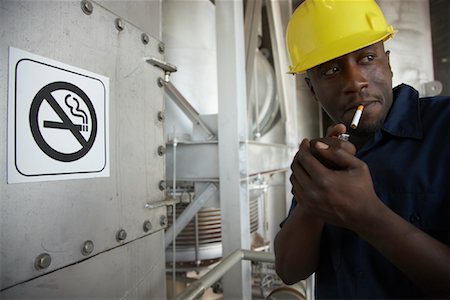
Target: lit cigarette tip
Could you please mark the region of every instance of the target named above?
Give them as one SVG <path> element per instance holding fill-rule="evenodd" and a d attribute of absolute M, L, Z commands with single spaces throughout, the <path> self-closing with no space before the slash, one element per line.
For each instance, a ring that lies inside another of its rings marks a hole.
<path fill-rule="evenodd" d="M 359 105 L 354 115 L 350 126 L 352 129 L 356 129 L 358 125 L 362 115 L 363 109 L 364 111 L 364 107 L 363 105 Z"/>

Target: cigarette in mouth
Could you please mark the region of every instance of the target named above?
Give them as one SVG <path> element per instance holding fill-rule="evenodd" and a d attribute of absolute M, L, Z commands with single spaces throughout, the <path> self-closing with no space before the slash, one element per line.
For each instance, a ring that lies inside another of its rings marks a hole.
<path fill-rule="evenodd" d="M 358 125 L 362 115 L 363 109 L 364 111 L 364 107 L 363 105 L 359 105 L 354 115 L 350 126 L 352 129 L 356 129 Z"/>

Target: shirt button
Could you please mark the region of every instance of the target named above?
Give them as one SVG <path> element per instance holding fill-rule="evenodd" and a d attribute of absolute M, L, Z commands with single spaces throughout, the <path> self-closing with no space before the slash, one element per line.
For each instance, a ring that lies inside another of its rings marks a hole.
<path fill-rule="evenodd" d="M 421 216 L 417 213 L 413 213 L 410 217 L 410 222 L 414 224 L 418 224 L 421 220 Z"/>

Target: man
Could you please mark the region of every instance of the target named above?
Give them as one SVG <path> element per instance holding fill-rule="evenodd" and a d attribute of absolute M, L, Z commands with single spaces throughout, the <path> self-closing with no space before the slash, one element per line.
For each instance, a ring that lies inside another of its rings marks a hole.
<path fill-rule="evenodd" d="M 419 99 L 417 91 L 405 84 L 392 89 L 392 73 L 389 62 L 389 52 L 384 49 L 383 42 L 394 35 L 394 29 L 387 24 L 381 11 L 373 0 L 344 1 L 305 0 L 293 14 L 287 30 L 287 42 L 292 63 L 291 73 L 306 73 L 306 81 L 313 95 L 336 124 L 324 139 L 303 140 L 293 161 L 291 181 L 294 198 L 290 212 L 275 239 L 276 271 L 285 283 L 292 284 L 308 277 L 316 272 L 316 297 L 337 299 L 440 298 L 448 299 L 450 295 L 449 190 L 450 147 L 449 136 L 450 96 Z M 349 125 L 359 104 L 365 106 L 357 129 L 352 130 Z M 347 130 L 351 140 L 346 141 L 336 138 Z"/>

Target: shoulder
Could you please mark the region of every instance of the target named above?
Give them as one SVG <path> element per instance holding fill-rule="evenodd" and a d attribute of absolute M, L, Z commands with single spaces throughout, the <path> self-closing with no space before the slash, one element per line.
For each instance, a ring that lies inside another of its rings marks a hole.
<path fill-rule="evenodd" d="M 450 107 L 450 96 L 436 96 L 432 97 L 428 97 L 420 98 L 419 99 L 420 106 L 425 108 L 432 109 L 440 109 L 443 111 L 449 111 Z"/>
<path fill-rule="evenodd" d="M 436 96 L 434 97 L 425 97 L 419 99 L 419 106 L 421 117 L 422 117 L 422 121 L 426 123 L 430 122 L 434 123 L 435 126 L 437 122 L 447 127 L 450 120 L 450 96 Z M 441 122 L 445 122 L 447 124 L 442 124 Z"/>

